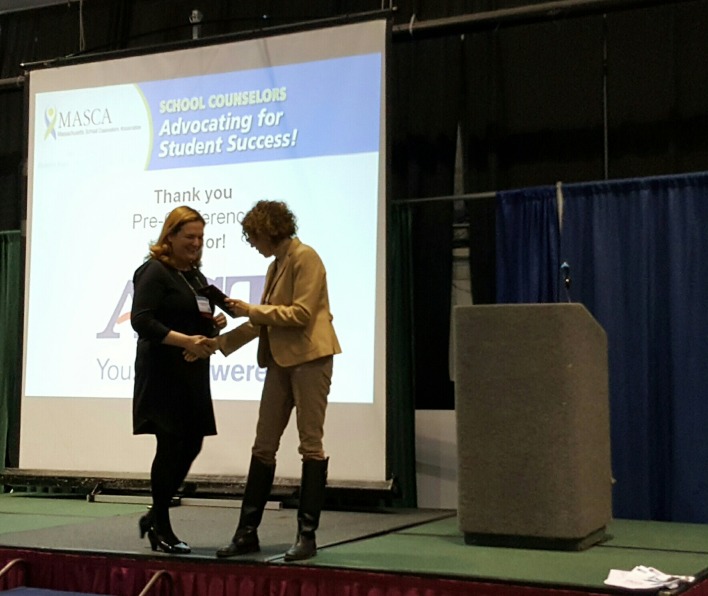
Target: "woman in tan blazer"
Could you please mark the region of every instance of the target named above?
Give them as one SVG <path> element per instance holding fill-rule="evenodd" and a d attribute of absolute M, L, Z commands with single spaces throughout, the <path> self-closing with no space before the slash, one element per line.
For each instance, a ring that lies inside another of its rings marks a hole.
<path fill-rule="evenodd" d="M 216 552 L 218 557 L 228 557 L 260 550 L 257 531 L 273 482 L 278 446 L 294 408 L 300 440 L 299 451 L 302 458 L 302 472 L 296 543 L 285 553 L 285 560 L 308 559 L 316 554 L 315 534 L 324 500 L 328 461 L 323 448 L 323 430 L 333 364 L 333 355 L 341 352 L 330 312 L 325 268 L 318 254 L 295 237 L 297 220 L 284 202 L 260 200 L 242 219 L 243 234 L 247 241 L 266 258 L 275 257 L 269 267 L 260 304 L 250 304 L 237 300 L 229 300 L 233 315 L 247 317 L 248 321 L 216 339 L 218 347 L 226 356 L 258 336 L 258 365 L 267 368 L 249 471 L 238 526 L 230 543 Z"/>

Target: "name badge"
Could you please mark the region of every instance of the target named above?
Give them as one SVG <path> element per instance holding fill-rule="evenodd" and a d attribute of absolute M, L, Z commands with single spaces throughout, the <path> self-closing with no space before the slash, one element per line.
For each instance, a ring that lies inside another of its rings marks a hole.
<path fill-rule="evenodd" d="M 206 318 L 212 318 L 211 307 L 209 301 L 206 297 L 201 296 L 197 296 L 196 298 L 198 309 L 202 316 Z"/>

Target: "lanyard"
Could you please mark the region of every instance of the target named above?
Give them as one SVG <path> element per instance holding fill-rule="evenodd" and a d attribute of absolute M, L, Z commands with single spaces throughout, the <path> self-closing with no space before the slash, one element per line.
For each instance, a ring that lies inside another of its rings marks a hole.
<path fill-rule="evenodd" d="M 177 272 L 191 290 L 195 297 L 198 309 L 201 315 L 206 318 L 211 319 L 213 318 L 213 315 L 210 302 L 207 298 L 198 294 L 192 285 L 182 273 L 179 269 Z"/>
<path fill-rule="evenodd" d="M 196 291 L 192 285 L 183 274 L 182 272 L 178 270 L 178 274 L 184 281 L 190 289 L 195 296 L 199 296 L 198 295 Z"/>

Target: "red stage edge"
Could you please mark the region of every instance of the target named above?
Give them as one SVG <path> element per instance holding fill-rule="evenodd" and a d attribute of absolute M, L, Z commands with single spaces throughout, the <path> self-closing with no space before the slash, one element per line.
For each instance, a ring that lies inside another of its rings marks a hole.
<path fill-rule="evenodd" d="M 457 596 L 588 596 L 619 593 L 615 590 L 593 591 L 555 586 L 528 586 L 461 579 L 391 573 L 358 571 L 287 564 L 243 564 L 235 562 L 192 562 L 172 557 L 134 558 L 20 549 L 0 549 L 0 569 L 17 558 L 21 561 L 11 567 L 0 580 L 0 591 L 20 586 L 120 596 L 251 596 L 273 595 L 294 596 Z M 708 596 L 708 582 L 702 582 L 683 592 L 687 596 Z M 152 585 L 145 591 L 152 579 Z"/>

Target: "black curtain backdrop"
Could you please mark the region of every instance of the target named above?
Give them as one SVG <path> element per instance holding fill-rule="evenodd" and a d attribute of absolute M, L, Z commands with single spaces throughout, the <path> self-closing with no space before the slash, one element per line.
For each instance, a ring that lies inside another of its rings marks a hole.
<path fill-rule="evenodd" d="M 399 90 L 391 107 L 394 118 L 391 170 L 398 181 L 392 189 L 392 200 L 411 199 L 447 194 L 449 181 L 439 184 L 444 171 L 452 169 L 451 128 L 461 121 L 465 148 L 465 193 L 505 190 L 566 182 L 672 174 L 703 170 L 708 156 L 708 73 L 702 58 L 708 49 L 708 0 L 697 0 L 573 18 L 503 27 L 493 23 L 465 33 L 430 39 L 405 32 L 407 23 L 510 8 L 506 0 L 403 0 L 391 15 L 396 31 L 393 39 L 392 86 Z M 88 54 L 190 41 L 194 30 L 188 20 L 195 3 L 178 0 L 97 0 L 80 4 L 76 2 L 0 15 L 0 81 L 25 74 L 21 64 Z M 210 37 L 382 9 L 381 3 L 370 0 L 327 2 L 320 0 L 300 4 L 253 1 L 204 0 L 198 4 L 204 16 L 199 35 Z M 22 172 L 21 129 L 24 111 L 21 90 L 2 89 L 0 102 L 0 132 L 0 171 L 16 177 Z M 19 192 L 1 197 L 0 229 L 18 229 Z M 515 5 L 534 4 L 520 0 Z"/>
<path fill-rule="evenodd" d="M 414 346 L 413 367 L 415 378 L 415 409 L 454 409 L 454 385 L 450 379 L 449 364 L 449 341 L 452 283 L 452 202 L 432 202 L 411 205 L 412 223 L 411 229 L 413 274 L 412 279 L 413 310 L 412 341 Z"/>
<path fill-rule="evenodd" d="M 410 287 L 407 292 L 411 298 L 411 324 L 409 342 L 412 347 L 413 405 L 415 409 L 454 409 L 454 388 L 450 379 L 448 362 L 451 301 L 453 232 L 453 205 L 451 201 L 424 200 L 453 194 L 458 123 L 461 118 L 459 100 L 461 88 L 461 42 L 459 38 L 425 40 L 415 44 L 408 42 L 394 43 L 391 62 L 392 78 L 390 121 L 392 162 L 389 172 L 392 204 L 407 214 L 411 268 Z M 420 85 L 410 85 L 413 80 L 426 82 Z"/>
<path fill-rule="evenodd" d="M 20 230 L 22 221 L 24 217 L 24 182 L 22 167 L 24 160 L 24 130 L 23 126 L 24 118 L 24 97 L 22 85 L 13 88 L 0 90 L 0 230 Z"/>
<path fill-rule="evenodd" d="M 493 304 L 497 302 L 496 271 L 497 262 L 495 233 L 496 223 L 496 196 L 469 199 L 465 201 L 465 208 L 468 238 L 467 242 L 472 298 L 474 304 Z"/>

